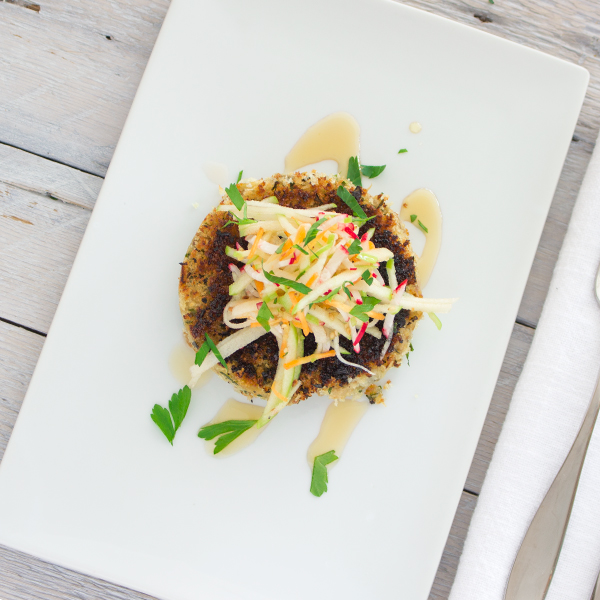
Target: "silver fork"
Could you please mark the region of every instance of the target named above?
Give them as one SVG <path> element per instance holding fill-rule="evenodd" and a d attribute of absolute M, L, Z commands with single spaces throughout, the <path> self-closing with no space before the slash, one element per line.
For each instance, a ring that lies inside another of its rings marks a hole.
<path fill-rule="evenodd" d="M 599 378 L 582 425 L 569 453 L 534 517 L 524 538 L 512 568 L 504 598 L 506 600 L 542 600 L 546 597 L 557 563 L 570 517 L 585 457 L 600 407 L 600 378 Z M 595 283 L 596 297 L 600 305 L 600 268 Z M 600 600 L 600 584 L 597 580 L 591 600 Z"/>

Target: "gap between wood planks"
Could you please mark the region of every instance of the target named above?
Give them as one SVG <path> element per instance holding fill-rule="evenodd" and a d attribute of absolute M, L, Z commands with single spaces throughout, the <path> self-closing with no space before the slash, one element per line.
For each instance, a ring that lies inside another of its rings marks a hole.
<path fill-rule="evenodd" d="M 38 13 L 40 12 L 41 8 L 39 4 L 32 2 L 28 0 L 0 0 L 1 1 L 28 9 Z"/>
<path fill-rule="evenodd" d="M 55 158 L 37 153 L 29 149 L 7 142 L 3 140 L 0 140 L 0 146 L 4 146 L 8 147 L 13 148 L 37 157 L 47 160 L 60 165 L 65 166 L 80 172 L 97 177 L 104 179 L 104 175 L 99 174 L 95 172 L 89 171 L 64 161 L 59 160 Z M 0 0 L 0 2 L 6 1 L 8 0 Z"/>
<path fill-rule="evenodd" d="M 0 317 L 0 321 L 13 326 L 16 327 L 23 329 L 30 332 L 41 336 L 45 338 L 47 337 L 47 334 L 21 324 L 12 321 L 4 318 Z"/>

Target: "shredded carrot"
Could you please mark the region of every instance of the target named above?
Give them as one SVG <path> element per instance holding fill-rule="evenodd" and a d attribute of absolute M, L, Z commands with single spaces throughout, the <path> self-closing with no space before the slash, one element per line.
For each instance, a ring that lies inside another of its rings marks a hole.
<path fill-rule="evenodd" d="M 285 260 L 290 257 L 294 252 L 292 239 L 288 238 L 283 247 L 280 255 L 277 256 L 279 256 L 279 260 Z"/>
<path fill-rule="evenodd" d="M 303 225 L 301 225 L 298 229 L 295 236 L 294 243 L 297 244 L 301 243 L 304 239 L 306 231 Z"/>
<path fill-rule="evenodd" d="M 292 247 L 290 250 L 289 248 L 286 252 L 282 252 L 280 259 L 281 260 L 285 260 L 289 258 L 294 254 L 295 251 Z"/>
<path fill-rule="evenodd" d="M 354 308 L 349 305 L 342 302 L 330 300 L 326 300 L 328 301 L 323 302 L 323 304 L 331 306 L 335 308 L 339 308 L 345 312 L 349 312 Z"/>
<path fill-rule="evenodd" d="M 326 242 L 326 236 L 328 235 L 326 231 L 321 231 L 323 232 L 319 233 L 315 239 L 317 241 L 321 242 Z"/>
<path fill-rule="evenodd" d="M 375 248 L 375 247 L 374 243 L 369 240 L 368 243 L 368 250 L 376 249 Z"/>
<path fill-rule="evenodd" d="M 371 318 L 383 320 L 385 319 L 385 316 L 382 314 L 374 311 L 370 311 L 366 313 L 370 318 Z"/>
<path fill-rule="evenodd" d="M 264 229 L 260 228 L 256 236 L 254 243 L 253 243 L 248 256 L 246 260 L 250 260 L 253 257 L 256 252 L 257 248 L 258 250 L 258 245 L 264 233 Z"/>
<path fill-rule="evenodd" d="M 303 311 L 298 311 L 297 315 L 300 321 L 302 330 L 304 335 L 307 336 L 312 332 L 309 326 Z"/>
<path fill-rule="evenodd" d="M 264 283 L 263 283 L 259 281 L 256 281 L 254 282 L 258 292 L 262 292 L 264 289 Z"/>
<path fill-rule="evenodd" d="M 261 323 L 255 322 L 250 325 L 251 328 L 262 327 Z"/>
<path fill-rule="evenodd" d="M 284 396 L 277 391 L 273 386 L 271 391 L 281 400 L 287 403 L 288 401 L 289 403 L 289 399 Z"/>
<path fill-rule="evenodd" d="M 293 307 L 294 306 L 298 303 L 299 299 L 300 299 L 298 294 L 295 292 L 291 290 L 287 290 L 289 291 L 287 292 L 292 302 Z"/>
<path fill-rule="evenodd" d="M 280 358 L 283 358 L 286 352 L 287 346 L 288 329 L 289 325 L 286 323 L 283 328 L 283 337 L 279 355 Z"/>
<path fill-rule="evenodd" d="M 306 284 L 309 288 L 312 285 L 317 278 L 319 274 L 315 272 L 307 282 Z"/>
<path fill-rule="evenodd" d="M 331 357 L 336 355 L 335 350 L 330 350 L 330 351 L 322 353 L 315 354 L 293 360 L 284 364 L 285 369 L 287 370 L 296 366 L 308 363 L 309 362 L 313 362 L 317 360 L 326 358 Z"/>

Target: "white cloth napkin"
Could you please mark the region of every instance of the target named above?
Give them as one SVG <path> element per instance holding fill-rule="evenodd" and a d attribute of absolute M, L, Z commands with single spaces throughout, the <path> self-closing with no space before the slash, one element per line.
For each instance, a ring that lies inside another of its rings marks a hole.
<path fill-rule="evenodd" d="M 593 291 L 596 272 L 600 263 L 600 137 L 578 197 L 533 342 L 517 386 L 472 519 L 450 600 L 502 600 L 513 561 L 530 522 L 564 460 L 578 431 L 593 391 L 600 366 L 600 310 Z M 564 544 L 547 600 L 589 600 L 600 565 L 600 421 L 596 427 L 588 452 Z"/>

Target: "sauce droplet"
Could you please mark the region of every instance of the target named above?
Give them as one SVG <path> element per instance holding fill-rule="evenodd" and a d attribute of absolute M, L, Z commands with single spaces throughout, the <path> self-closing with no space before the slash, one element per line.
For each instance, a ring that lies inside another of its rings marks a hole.
<path fill-rule="evenodd" d="M 409 130 L 413 133 L 419 133 L 422 129 L 422 127 L 420 123 L 418 122 L 412 122 L 409 126 Z"/>
<path fill-rule="evenodd" d="M 416 267 L 417 280 L 422 290 L 427 283 L 437 260 L 441 244 L 442 226 L 442 216 L 437 198 L 430 190 L 422 188 L 413 192 L 403 200 L 400 217 L 403 221 L 411 222 L 411 215 L 417 215 L 413 225 L 420 229 L 426 235 L 426 242 L 422 253 L 417 262 Z M 427 232 L 419 225 L 419 221 L 426 227 Z"/>
<path fill-rule="evenodd" d="M 237 401 L 233 399 L 229 399 L 207 425 L 232 420 L 258 420 L 263 413 L 264 407 Z M 220 458 L 232 455 L 252 444 L 266 428 L 266 426 L 259 429 L 254 426 L 243 433 L 226 447 L 219 453 L 215 455 L 214 450 L 215 444 L 218 438 L 205 441 L 205 448 L 208 453 L 216 458 Z"/>
<path fill-rule="evenodd" d="M 324 118 L 312 126 L 304 133 L 285 158 L 285 172 L 292 173 L 307 165 L 326 160 L 332 160 L 337 163 L 339 172 L 346 178 L 349 158 L 359 154 L 359 143 L 360 127 L 352 115 L 344 112 L 338 112 Z"/>
<path fill-rule="evenodd" d="M 327 408 L 319 433 L 308 449 L 307 458 L 309 466 L 312 470 L 315 457 L 332 450 L 340 457 L 352 433 L 368 409 L 369 403 L 365 401 L 347 400 L 337 404 L 333 403 Z M 335 464 L 331 463 L 330 468 Z"/>
<path fill-rule="evenodd" d="M 193 349 L 188 346 L 185 342 L 182 342 L 173 349 L 169 358 L 169 367 L 174 378 L 183 385 L 189 384 L 190 379 L 190 368 L 195 362 L 195 353 Z M 212 376 L 213 371 L 208 369 L 200 378 L 194 389 L 198 389 L 207 383 Z"/>

